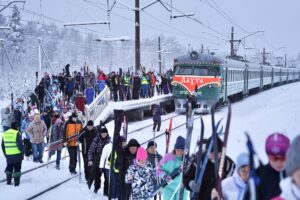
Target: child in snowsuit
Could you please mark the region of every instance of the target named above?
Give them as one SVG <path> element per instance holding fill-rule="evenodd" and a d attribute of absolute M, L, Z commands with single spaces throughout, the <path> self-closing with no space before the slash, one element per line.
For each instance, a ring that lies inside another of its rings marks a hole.
<path fill-rule="evenodd" d="M 129 168 L 125 177 L 125 182 L 132 185 L 132 200 L 136 200 L 147 199 L 149 198 L 154 189 L 154 172 L 150 164 L 147 160 L 147 154 L 146 150 L 142 147 L 139 147 L 137 151 L 136 160 L 135 158 L 134 162 Z"/>

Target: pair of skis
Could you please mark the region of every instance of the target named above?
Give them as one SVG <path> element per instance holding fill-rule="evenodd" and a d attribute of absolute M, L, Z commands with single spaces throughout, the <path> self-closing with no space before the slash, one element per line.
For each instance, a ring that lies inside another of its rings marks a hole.
<path fill-rule="evenodd" d="M 221 186 L 221 179 L 223 175 L 224 169 L 226 150 L 229 133 L 230 124 L 231 118 L 231 105 L 229 101 L 228 102 L 228 109 L 227 120 L 225 128 L 224 137 L 221 155 L 220 163 L 219 165 L 218 153 L 219 155 L 218 149 L 217 142 L 218 134 L 219 136 L 222 132 L 222 127 L 220 131 L 217 131 L 219 126 L 221 122 L 221 119 L 215 126 L 215 120 L 214 115 L 216 107 L 215 105 L 213 106 L 211 110 L 212 124 L 213 133 L 212 134 L 212 139 L 208 145 L 207 151 L 206 152 L 202 164 L 201 161 L 202 147 L 200 148 L 202 145 L 200 140 L 198 156 L 197 157 L 197 163 L 195 179 L 194 179 L 199 191 L 200 191 L 206 167 L 209 159 L 209 155 L 212 149 L 213 149 L 215 157 L 215 164 L 214 162 L 215 168 L 215 186 L 217 189 L 220 195 L 222 195 Z M 194 191 L 191 195 L 191 199 L 193 200 L 197 199 L 198 193 Z M 201 137 L 202 135 L 202 131 L 205 131 L 203 127 L 201 131 Z M 202 121 L 201 124 L 203 125 Z"/>

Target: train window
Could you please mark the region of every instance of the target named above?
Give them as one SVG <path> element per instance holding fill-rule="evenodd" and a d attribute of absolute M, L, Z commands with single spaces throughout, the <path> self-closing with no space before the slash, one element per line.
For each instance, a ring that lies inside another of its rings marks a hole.
<path fill-rule="evenodd" d="M 194 75 L 207 76 L 220 76 L 221 74 L 220 67 L 213 67 L 199 66 L 195 66 L 194 69 Z"/>
<path fill-rule="evenodd" d="M 177 75 L 191 75 L 192 73 L 192 67 L 190 66 L 177 66 L 176 65 L 174 74 Z"/>

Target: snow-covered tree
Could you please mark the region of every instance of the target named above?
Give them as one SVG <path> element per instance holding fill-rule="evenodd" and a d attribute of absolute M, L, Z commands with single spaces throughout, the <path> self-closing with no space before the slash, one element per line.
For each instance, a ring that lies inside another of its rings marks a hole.
<path fill-rule="evenodd" d="M 21 17 L 20 12 L 17 6 L 15 4 L 13 7 L 12 14 L 9 20 L 8 25 L 11 29 L 9 32 L 8 30 L 7 41 L 6 40 L 9 51 L 12 55 L 11 56 L 16 63 L 20 62 L 21 56 L 21 54 L 25 51 L 22 44 L 24 40 L 24 31 L 23 26 L 21 22 Z"/>

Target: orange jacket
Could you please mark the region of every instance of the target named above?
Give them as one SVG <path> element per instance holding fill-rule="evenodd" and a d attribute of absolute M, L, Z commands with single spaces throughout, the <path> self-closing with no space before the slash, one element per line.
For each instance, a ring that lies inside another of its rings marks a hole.
<path fill-rule="evenodd" d="M 67 141 L 67 138 L 73 135 L 77 134 L 81 131 L 82 127 L 82 125 L 80 121 L 77 121 L 76 123 L 69 119 L 66 123 L 65 126 L 64 142 L 65 141 Z M 77 138 L 76 136 L 75 138 L 69 141 L 68 142 L 68 146 L 76 146 L 76 142 Z"/>

